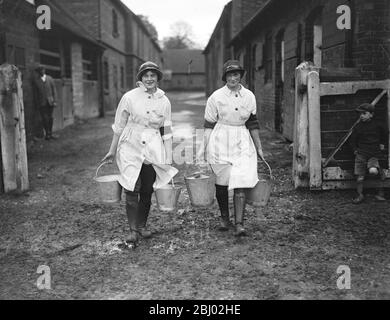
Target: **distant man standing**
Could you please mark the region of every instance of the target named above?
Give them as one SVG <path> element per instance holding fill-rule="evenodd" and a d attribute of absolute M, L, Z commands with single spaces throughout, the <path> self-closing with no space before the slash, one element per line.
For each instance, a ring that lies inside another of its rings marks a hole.
<path fill-rule="evenodd" d="M 34 80 L 34 93 L 35 101 L 39 110 L 41 117 L 43 126 L 45 133 L 45 140 L 56 139 L 56 137 L 52 135 L 53 119 L 53 111 L 57 104 L 57 94 L 55 84 L 53 78 L 45 73 L 45 69 L 42 65 L 36 68 L 37 76 Z"/>

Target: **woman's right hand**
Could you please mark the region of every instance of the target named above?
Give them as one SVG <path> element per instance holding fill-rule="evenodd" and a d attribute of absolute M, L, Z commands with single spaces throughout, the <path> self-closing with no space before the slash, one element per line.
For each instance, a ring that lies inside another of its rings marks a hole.
<path fill-rule="evenodd" d="M 105 156 L 101 161 L 100 163 L 106 162 L 107 163 L 112 163 L 115 157 L 115 154 L 111 152 L 108 152 Z"/>

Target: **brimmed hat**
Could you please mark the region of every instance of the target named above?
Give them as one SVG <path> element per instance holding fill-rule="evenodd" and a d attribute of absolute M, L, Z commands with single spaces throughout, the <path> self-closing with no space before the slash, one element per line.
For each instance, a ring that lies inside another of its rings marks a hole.
<path fill-rule="evenodd" d="M 375 111 L 375 107 L 372 104 L 368 103 L 364 103 L 360 105 L 355 109 L 355 111 L 360 112 L 365 112 L 367 111 L 373 113 Z"/>
<path fill-rule="evenodd" d="M 35 67 L 35 71 L 38 71 L 45 70 L 45 67 L 42 65 L 38 65 Z"/>
<path fill-rule="evenodd" d="M 225 83 L 226 81 L 226 74 L 229 72 L 237 71 L 241 73 L 241 77 L 243 77 L 245 73 L 245 69 L 241 66 L 239 61 L 237 60 L 230 60 L 226 61 L 223 67 L 223 74 L 222 79 Z"/>
<path fill-rule="evenodd" d="M 138 81 L 142 81 L 142 77 L 145 72 L 149 71 L 153 71 L 157 73 L 158 77 L 158 81 L 160 81 L 162 79 L 163 75 L 159 67 L 156 63 L 149 61 L 148 61 L 144 63 L 139 67 L 138 75 L 137 73 L 137 79 Z"/>

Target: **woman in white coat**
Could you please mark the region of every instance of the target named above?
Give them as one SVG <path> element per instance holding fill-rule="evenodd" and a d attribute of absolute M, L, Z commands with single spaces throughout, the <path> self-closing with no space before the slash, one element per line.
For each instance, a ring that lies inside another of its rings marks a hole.
<path fill-rule="evenodd" d="M 224 63 L 222 81 L 227 82 L 225 86 L 215 91 L 208 99 L 205 111 L 205 139 L 207 155 L 207 160 L 216 176 L 216 196 L 221 214 L 221 222 L 220 231 L 226 231 L 230 227 L 228 200 L 228 190 L 234 190 L 234 203 L 235 236 L 244 236 L 246 232 L 243 226 L 245 206 L 245 188 L 252 188 L 258 183 L 257 166 L 257 154 L 263 159 L 263 153 L 259 133 L 259 127 L 256 115 L 256 100 L 254 94 L 240 83 L 245 71 L 237 60 L 230 60 Z"/>
<path fill-rule="evenodd" d="M 114 133 L 110 149 L 102 161 L 112 162 L 115 156 L 120 173 L 119 182 L 125 190 L 126 198 L 126 210 L 130 231 L 127 243 L 136 243 L 140 237 L 150 237 L 151 233 L 146 226 L 151 204 L 151 197 L 154 189 L 160 188 L 168 184 L 176 174 L 178 170 L 171 166 L 172 152 L 172 138 L 171 105 L 164 92 L 158 88 L 158 83 L 162 78 L 162 73 L 157 64 L 149 61 L 140 66 L 137 76 L 137 88 L 125 93 L 117 108 L 115 119 L 112 129 Z"/>

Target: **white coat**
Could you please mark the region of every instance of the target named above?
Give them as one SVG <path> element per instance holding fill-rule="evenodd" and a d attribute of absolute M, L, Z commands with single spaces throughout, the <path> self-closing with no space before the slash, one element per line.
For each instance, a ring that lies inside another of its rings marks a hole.
<path fill-rule="evenodd" d="M 208 99 L 205 111 L 205 120 L 210 123 L 216 123 L 210 137 L 206 152 L 207 152 L 206 158 L 217 177 L 217 184 L 222 185 L 227 185 L 229 189 L 244 188 L 252 188 L 258 183 L 257 166 L 257 152 L 249 131 L 245 125 L 251 114 L 256 115 L 256 99 L 252 92 L 241 85 L 241 89 L 237 92 L 233 92 L 226 86 L 215 91 Z"/>
<path fill-rule="evenodd" d="M 120 135 L 117 150 L 116 159 L 120 174 L 119 182 L 126 190 L 133 191 L 143 163 L 151 163 L 156 171 L 156 180 L 153 186 L 156 189 L 166 186 L 179 171 L 166 163 L 166 155 L 163 140 L 172 138 L 171 105 L 163 90 L 159 89 L 153 94 L 148 94 L 143 86 L 141 86 L 126 93 L 122 98 L 119 104 L 116 112 L 115 121 L 112 127 L 114 133 Z M 161 135 L 160 129 L 164 130 Z"/>

